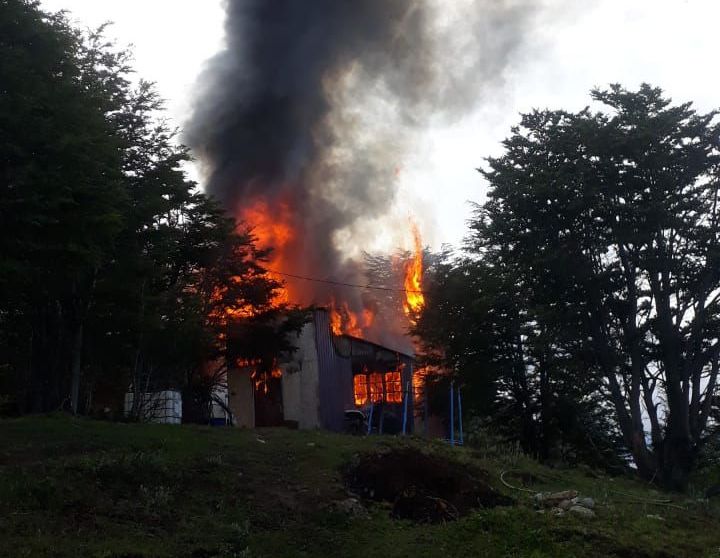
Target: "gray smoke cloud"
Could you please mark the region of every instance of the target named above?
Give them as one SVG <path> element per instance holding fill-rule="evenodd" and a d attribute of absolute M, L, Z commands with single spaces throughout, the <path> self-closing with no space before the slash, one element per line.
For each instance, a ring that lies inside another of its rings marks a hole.
<path fill-rule="evenodd" d="M 258 200 L 265 200 L 270 218 L 288 213 L 295 234 L 281 249 L 286 266 L 299 275 L 358 281 L 359 265 L 346 259 L 347 246 L 362 246 L 374 233 L 365 224 L 385 214 L 395 200 L 397 175 L 418 131 L 433 123 L 461 116 L 489 95 L 497 94 L 510 61 L 529 35 L 536 0 L 227 0 L 226 47 L 210 61 L 200 81 L 192 115 L 184 138 L 201 162 L 206 175 L 207 190 L 237 216 Z M 304 302 L 328 302 L 328 285 L 310 286 Z"/>

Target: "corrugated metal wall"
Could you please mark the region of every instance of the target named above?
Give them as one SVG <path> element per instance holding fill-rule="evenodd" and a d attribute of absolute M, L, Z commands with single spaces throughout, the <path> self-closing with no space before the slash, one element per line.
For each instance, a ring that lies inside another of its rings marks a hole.
<path fill-rule="evenodd" d="M 353 408 L 353 392 L 351 359 L 340 355 L 335 349 L 329 321 L 329 312 L 317 308 L 314 313 L 316 344 L 318 359 L 320 420 L 323 428 L 334 431 L 343 431 L 344 410 Z"/>
<path fill-rule="evenodd" d="M 413 362 L 411 358 L 368 342 L 346 337 L 334 337 L 331 332 L 328 311 L 321 309 L 314 310 L 315 336 L 318 360 L 318 372 L 320 419 L 322 427 L 334 431 L 342 431 L 344 424 L 344 410 L 355 409 L 353 391 L 353 358 L 377 358 L 381 356 L 387 361 L 399 361 L 405 364 L 402 371 L 403 390 L 409 384 L 412 391 Z M 408 401 L 408 431 L 412 431 L 413 419 L 413 400 L 412 392 Z M 401 413 L 400 407 L 395 411 Z"/>

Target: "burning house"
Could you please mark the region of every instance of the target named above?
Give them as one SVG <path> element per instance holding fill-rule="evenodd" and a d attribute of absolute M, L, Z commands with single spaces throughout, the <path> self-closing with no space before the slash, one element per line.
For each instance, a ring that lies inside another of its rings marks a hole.
<path fill-rule="evenodd" d="M 386 429 L 394 428 L 411 386 L 422 375 L 413 373 L 413 345 L 406 332 L 423 306 L 422 279 L 422 247 L 418 228 L 413 228 L 413 256 L 386 266 L 382 274 L 368 274 L 362 258 L 381 239 L 402 244 L 399 215 L 414 212 L 411 198 L 400 199 L 399 179 L 418 132 L 441 119 L 453 119 L 472 105 L 484 89 L 501 82 L 507 54 L 515 48 L 526 13 L 512 2 L 482 1 L 483 11 L 471 6 L 449 10 L 446 2 L 368 0 L 358 1 L 228 0 L 224 49 L 209 61 L 199 82 L 192 115 L 186 126 L 184 140 L 202 164 L 206 191 L 220 202 L 241 228 L 252 230 L 258 249 L 268 251 L 263 266 L 284 286 L 277 305 L 320 308 L 300 332 L 294 356 L 260 372 L 254 362 L 233 363 L 228 373 L 229 405 L 237 425 L 292 424 L 302 428 L 340 429 L 345 410 L 376 409 L 373 420 Z M 467 38 L 461 29 L 474 37 L 488 37 L 476 58 L 467 56 Z M 389 290 L 404 300 L 388 301 Z"/>
<path fill-rule="evenodd" d="M 412 429 L 413 357 L 352 335 L 333 333 L 332 311 L 325 309 L 314 309 L 310 320 L 297 335 L 297 350 L 271 374 L 260 376 L 251 364 L 245 363 L 228 371 L 228 407 L 232 411 L 234 425 L 246 427 L 285 425 L 304 429 L 319 428 L 340 431 L 348 428 L 348 418 L 353 423 L 353 411 L 363 411 L 376 431 L 392 433 L 402 430 L 404 419 L 408 431 Z"/>

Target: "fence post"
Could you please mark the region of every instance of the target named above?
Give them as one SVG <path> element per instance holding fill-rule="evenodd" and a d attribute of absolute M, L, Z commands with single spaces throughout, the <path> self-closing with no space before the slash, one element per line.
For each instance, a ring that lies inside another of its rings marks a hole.
<path fill-rule="evenodd" d="M 460 445 L 464 445 L 463 430 L 462 407 L 461 391 L 459 385 L 457 389 L 458 409 L 459 431 L 459 441 Z"/>
<path fill-rule="evenodd" d="M 451 446 L 455 446 L 454 429 L 454 381 L 451 381 L 450 388 L 450 442 Z"/>

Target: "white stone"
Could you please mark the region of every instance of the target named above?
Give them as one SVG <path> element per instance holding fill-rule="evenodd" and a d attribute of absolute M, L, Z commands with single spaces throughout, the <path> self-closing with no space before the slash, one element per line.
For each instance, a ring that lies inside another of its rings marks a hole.
<path fill-rule="evenodd" d="M 587 518 L 591 518 L 595 517 L 595 513 L 591 510 L 585 507 L 577 505 L 573 505 L 569 510 L 569 512 L 574 513 L 583 517 Z"/>

